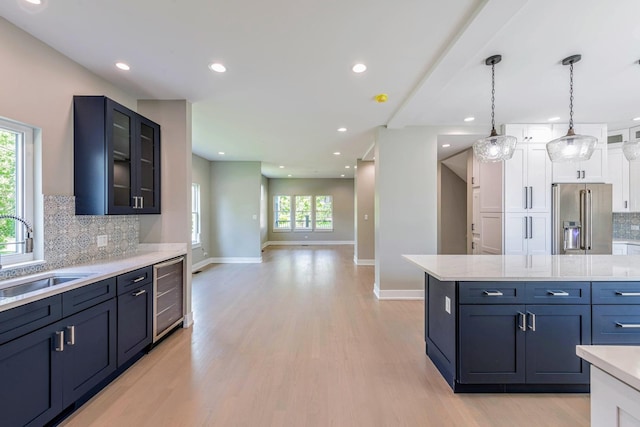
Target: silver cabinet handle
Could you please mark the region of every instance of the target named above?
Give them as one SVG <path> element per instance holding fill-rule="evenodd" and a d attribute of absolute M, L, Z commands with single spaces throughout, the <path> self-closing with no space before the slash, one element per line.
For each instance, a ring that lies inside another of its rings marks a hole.
<path fill-rule="evenodd" d="M 532 217 L 530 215 L 529 218 L 529 239 L 532 239 L 533 237 L 532 221 Z"/>
<path fill-rule="evenodd" d="M 142 295 L 146 293 L 146 290 L 142 289 L 143 290 L 140 290 L 132 294 L 132 296 L 136 297 Z"/>
<path fill-rule="evenodd" d="M 144 275 L 139 277 L 138 277 L 132 280 L 132 283 L 137 283 L 145 279 L 147 277 Z"/>
<path fill-rule="evenodd" d="M 66 340 L 66 344 L 71 345 L 75 345 L 75 326 L 67 326 L 66 329 L 68 335 Z"/>
<path fill-rule="evenodd" d="M 180 257 L 175 259 L 167 261 L 163 263 L 157 264 L 154 265 L 154 268 L 158 269 L 177 264 L 183 261 L 184 261 L 185 258 L 184 257 Z"/>
<path fill-rule="evenodd" d="M 483 293 L 484 295 L 489 296 L 503 296 L 503 294 L 501 291 L 495 290 L 484 290 Z"/>
<path fill-rule="evenodd" d="M 526 331 L 526 316 L 524 313 L 520 312 L 518 312 L 519 321 L 518 322 L 518 328 L 522 331 Z"/>
<path fill-rule="evenodd" d="M 618 322 L 616 322 L 616 326 L 622 328 L 640 328 L 640 324 L 626 324 Z"/>
<path fill-rule="evenodd" d="M 56 352 L 60 352 L 64 351 L 64 331 L 56 331 L 55 334 L 55 348 L 54 348 Z"/>
<path fill-rule="evenodd" d="M 471 225 L 471 230 L 474 231 L 475 231 L 475 225 L 473 222 Z"/>
<path fill-rule="evenodd" d="M 141 196 L 139 197 L 140 201 L 140 207 L 138 208 L 143 209 L 144 207 L 144 198 Z"/>
<path fill-rule="evenodd" d="M 586 171 L 582 170 L 582 179 L 585 179 L 585 172 Z"/>
<path fill-rule="evenodd" d="M 524 223 L 523 221 L 524 231 L 524 239 L 527 239 L 528 237 L 528 220 L 526 215 L 524 218 L 523 216 Z"/>
<path fill-rule="evenodd" d="M 528 312 L 527 313 L 531 320 L 531 324 L 527 324 L 527 327 L 533 331 L 534 333 L 536 330 L 536 316 L 534 313 Z"/>
<path fill-rule="evenodd" d="M 527 209 L 528 207 L 528 187 L 525 186 L 524 189 L 524 209 Z"/>
<path fill-rule="evenodd" d="M 569 293 L 565 291 L 549 290 L 547 292 L 548 295 L 557 296 L 569 296 Z"/>
<path fill-rule="evenodd" d="M 624 203 L 624 207 L 625 209 L 628 208 L 628 201 L 625 201 Z"/>
<path fill-rule="evenodd" d="M 580 179 L 580 170 L 578 170 L 577 173 L 577 179 Z"/>
<path fill-rule="evenodd" d="M 529 201 L 528 206 L 529 204 L 529 209 L 533 209 L 533 188 L 531 185 L 529 188 Z"/>
<path fill-rule="evenodd" d="M 616 295 L 621 296 L 640 296 L 640 292 L 629 292 L 615 291 Z"/>

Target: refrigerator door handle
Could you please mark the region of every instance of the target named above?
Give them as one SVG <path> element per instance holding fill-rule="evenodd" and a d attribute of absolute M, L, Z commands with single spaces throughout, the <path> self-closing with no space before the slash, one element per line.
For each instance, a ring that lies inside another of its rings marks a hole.
<path fill-rule="evenodd" d="M 579 196 L 580 198 L 579 209 L 580 223 L 581 227 L 580 234 L 580 249 L 586 250 L 586 235 L 588 230 L 587 225 L 586 215 L 587 203 L 586 190 L 580 190 Z"/>
<path fill-rule="evenodd" d="M 592 213 L 593 215 L 592 208 L 593 210 L 592 201 L 592 193 L 590 189 L 586 189 L 586 215 L 587 219 L 586 240 L 586 247 L 587 251 L 591 251 L 592 239 Z"/>
<path fill-rule="evenodd" d="M 552 228 L 554 235 L 552 238 L 552 254 L 559 254 L 560 241 L 559 220 L 559 213 L 560 209 L 559 205 L 560 197 L 558 187 L 554 185 L 552 188 Z"/>

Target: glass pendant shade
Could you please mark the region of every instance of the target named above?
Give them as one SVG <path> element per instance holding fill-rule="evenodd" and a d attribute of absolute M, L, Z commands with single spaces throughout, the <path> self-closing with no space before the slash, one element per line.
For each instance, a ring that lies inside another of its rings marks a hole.
<path fill-rule="evenodd" d="M 640 161 L 640 139 L 637 139 L 633 141 L 624 141 L 622 149 L 624 154 L 628 161 Z"/>
<path fill-rule="evenodd" d="M 493 129 L 490 136 L 476 141 L 473 145 L 474 154 L 480 162 L 496 162 L 511 159 L 515 149 L 517 140 L 514 136 L 498 135 L 494 129 Z"/>
<path fill-rule="evenodd" d="M 590 160 L 597 143 L 597 139 L 595 137 L 583 135 L 576 135 L 571 127 L 565 136 L 558 138 L 547 143 L 546 147 L 549 157 L 552 162 L 564 162 Z"/>

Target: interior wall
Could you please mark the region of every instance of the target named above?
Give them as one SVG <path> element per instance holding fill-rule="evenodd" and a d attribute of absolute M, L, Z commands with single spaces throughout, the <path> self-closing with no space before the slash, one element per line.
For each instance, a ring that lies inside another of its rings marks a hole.
<path fill-rule="evenodd" d="M 269 196 L 268 215 L 269 241 L 273 242 L 284 241 L 305 241 L 354 242 L 354 202 L 355 192 L 353 179 L 324 179 L 270 178 L 269 183 Z M 333 215 L 334 227 L 333 231 L 315 231 L 311 230 L 299 231 L 273 231 L 273 198 L 278 195 L 287 195 L 291 196 L 300 195 L 333 195 Z"/>
<path fill-rule="evenodd" d="M 192 182 L 200 185 L 200 202 L 201 242 L 200 247 L 192 248 L 192 264 L 195 264 L 208 258 L 210 243 L 211 193 L 210 170 L 210 161 L 194 154 L 192 157 Z"/>
<path fill-rule="evenodd" d="M 440 184 L 440 207 L 441 211 L 440 224 L 440 239 L 441 245 L 439 249 L 439 253 L 444 254 L 466 254 L 467 204 L 467 187 L 466 182 L 445 165 L 441 163 L 440 172 L 441 181 Z"/>
<path fill-rule="evenodd" d="M 355 254 L 356 263 L 372 263 L 375 258 L 375 211 L 374 207 L 375 191 L 375 164 L 371 161 L 358 160 L 355 184 L 356 188 L 355 234 L 356 235 Z"/>
<path fill-rule="evenodd" d="M 249 258 L 253 261 L 259 261 L 261 255 L 260 220 L 260 191 L 262 179 L 260 162 L 243 162 L 213 161 L 210 168 L 211 196 L 210 204 L 211 210 L 210 256 L 214 258 Z"/>

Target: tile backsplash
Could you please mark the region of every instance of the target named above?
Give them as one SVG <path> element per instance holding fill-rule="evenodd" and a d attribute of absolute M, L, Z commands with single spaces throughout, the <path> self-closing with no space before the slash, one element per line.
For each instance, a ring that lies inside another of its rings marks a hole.
<path fill-rule="evenodd" d="M 0 270 L 0 280 L 88 262 L 115 257 L 125 256 L 136 252 L 139 240 L 139 219 L 136 215 L 104 216 L 75 215 L 75 196 L 45 195 L 43 199 L 44 217 L 44 252 L 45 264 L 7 270 Z M 107 247 L 97 247 L 96 242 L 99 235 L 108 235 Z"/>
<path fill-rule="evenodd" d="M 613 239 L 640 240 L 640 213 L 613 213 Z"/>

